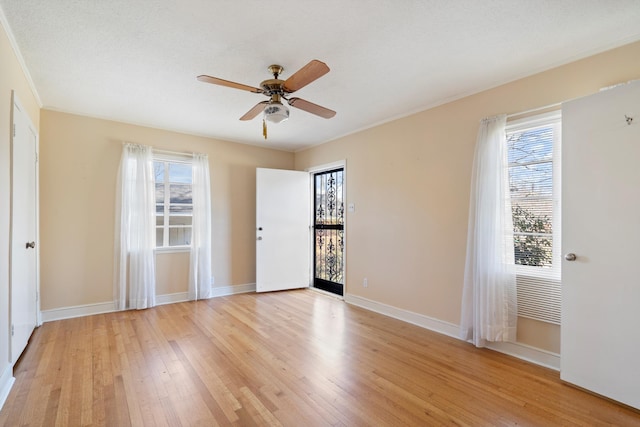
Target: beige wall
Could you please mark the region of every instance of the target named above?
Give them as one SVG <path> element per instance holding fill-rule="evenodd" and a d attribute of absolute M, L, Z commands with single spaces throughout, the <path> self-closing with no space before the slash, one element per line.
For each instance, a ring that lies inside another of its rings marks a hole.
<path fill-rule="evenodd" d="M 10 189 L 10 169 L 11 161 L 10 138 L 11 116 L 12 105 L 11 98 L 13 90 L 36 128 L 38 130 L 40 115 L 39 106 L 16 56 L 7 37 L 4 27 L 0 23 L 0 379 L 9 367 L 10 354 L 9 349 L 10 344 L 9 327 L 9 259 L 10 203 L 11 198 Z M 0 395 L 4 385 L 0 381 Z"/>
<path fill-rule="evenodd" d="M 255 283 L 255 167 L 292 169 L 294 160 L 293 153 L 210 139 L 47 110 L 42 110 L 40 140 L 41 288 L 42 310 L 113 301 L 113 258 L 116 179 L 123 141 L 145 144 L 160 149 L 184 152 L 208 153 L 212 180 L 213 271 L 216 286 L 229 286 Z M 186 292 L 188 276 L 188 253 L 157 254 L 158 274 L 157 291 L 159 295 Z"/>
<path fill-rule="evenodd" d="M 467 219 L 471 168 L 478 122 L 483 118 L 501 113 L 514 113 L 540 107 L 596 92 L 602 87 L 640 78 L 640 43 L 636 43 L 523 79 L 309 149 L 295 154 L 295 167 L 299 170 L 343 159 L 347 159 L 347 196 L 350 203 L 355 203 L 355 211 L 347 216 L 347 293 L 359 296 L 455 324 L 459 323 L 466 245 Z M 518 336 L 520 342 L 559 353 L 559 327 L 521 318 Z M 368 277 L 368 287 L 364 288 L 361 281 Z"/>

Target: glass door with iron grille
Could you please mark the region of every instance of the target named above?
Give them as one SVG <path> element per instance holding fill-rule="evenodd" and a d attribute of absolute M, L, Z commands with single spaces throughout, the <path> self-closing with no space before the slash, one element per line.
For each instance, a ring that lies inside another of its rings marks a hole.
<path fill-rule="evenodd" d="M 344 221 L 345 214 L 344 197 L 344 169 L 340 168 L 314 174 L 314 265 L 314 287 L 339 295 L 343 295 L 344 289 Z"/>

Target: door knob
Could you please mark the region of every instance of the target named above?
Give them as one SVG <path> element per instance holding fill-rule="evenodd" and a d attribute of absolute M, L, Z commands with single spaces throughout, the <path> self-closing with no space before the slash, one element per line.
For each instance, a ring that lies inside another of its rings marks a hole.
<path fill-rule="evenodd" d="M 568 253 L 563 257 L 568 261 L 575 261 L 577 258 L 576 254 L 572 253 Z"/>
<path fill-rule="evenodd" d="M 27 242 L 26 245 L 26 249 L 33 248 L 35 248 L 35 242 L 33 241 L 31 242 Z"/>
<path fill-rule="evenodd" d="M 262 237 L 260 236 L 256 238 L 258 239 L 256 240 L 262 240 Z"/>

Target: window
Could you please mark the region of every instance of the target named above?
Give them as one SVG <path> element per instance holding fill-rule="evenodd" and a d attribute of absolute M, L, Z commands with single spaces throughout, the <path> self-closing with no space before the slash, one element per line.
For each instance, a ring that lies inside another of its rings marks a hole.
<path fill-rule="evenodd" d="M 154 161 L 156 216 L 156 248 L 174 248 L 187 247 L 191 244 L 193 219 L 192 178 L 192 165 L 190 160 L 182 160 L 163 158 L 155 156 Z"/>
<path fill-rule="evenodd" d="M 560 325 L 560 277 L 561 272 L 560 249 L 560 146 L 561 142 L 560 113 L 554 112 L 512 122 L 507 125 L 508 160 L 510 195 L 512 210 L 519 315 Z"/>

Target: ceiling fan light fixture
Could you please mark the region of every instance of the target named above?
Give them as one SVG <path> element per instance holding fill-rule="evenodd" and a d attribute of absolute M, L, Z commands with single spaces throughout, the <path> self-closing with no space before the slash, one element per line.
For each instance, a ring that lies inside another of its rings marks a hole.
<path fill-rule="evenodd" d="M 279 123 L 288 119 L 289 117 L 289 108 L 278 101 L 267 104 L 263 111 L 265 119 L 270 122 L 275 123 Z"/>

